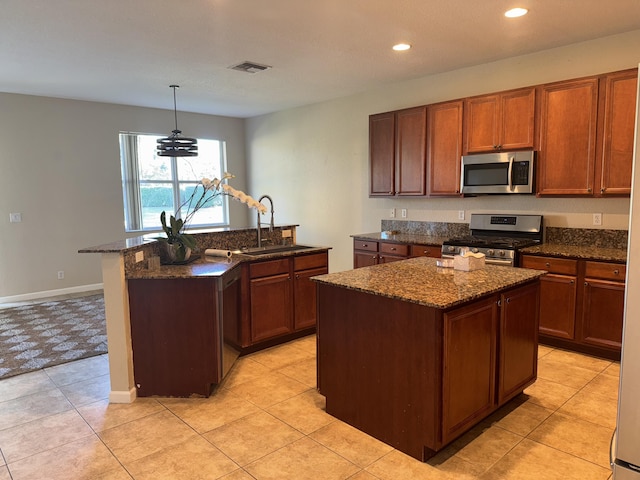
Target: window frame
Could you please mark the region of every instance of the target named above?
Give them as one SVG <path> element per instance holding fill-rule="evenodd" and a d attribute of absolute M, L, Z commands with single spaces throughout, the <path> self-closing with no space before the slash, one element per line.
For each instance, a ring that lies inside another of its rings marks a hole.
<path fill-rule="evenodd" d="M 158 226 L 143 228 L 143 212 L 141 186 L 145 184 L 163 184 L 171 186 L 174 206 L 179 209 L 181 205 L 180 187 L 195 185 L 200 185 L 200 180 L 179 180 L 178 175 L 178 157 L 161 157 L 170 162 L 170 179 L 140 179 L 138 145 L 137 140 L 139 136 L 161 138 L 161 135 L 146 133 L 120 131 L 119 137 L 124 216 L 124 227 L 126 233 L 146 233 L 163 231 L 158 221 Z M 222 221 L 215 223 L 189 223 L 188 228 L 212 228 L 229 226 L 229 204 L 227 195 L 221 196 Z M 220 163 L 220 177 L 226 170 L 227 163 L 226 144 L 225 140 L 197 138 L 198 142 L 214 141 L 218 143 Z M 176 212 L 170 209 L 166 212 L 179 218 L 186 212 Z M 181 157 L 180 160 L 187 159 L 189 157 Z"/>

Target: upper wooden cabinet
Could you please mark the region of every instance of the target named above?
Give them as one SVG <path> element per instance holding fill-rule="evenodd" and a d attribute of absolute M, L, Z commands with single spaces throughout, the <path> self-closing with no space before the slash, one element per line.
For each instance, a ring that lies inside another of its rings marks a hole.
<path fill-rule="evenodd" d="M 463 100 L 429 105 L 427 111 L 427 196 L 453 196 L 460 195 L 460 163 L 462 144 Z"/>
<path fill-rule="evenodd" d="M 596 134 L 598 99 L 598 77 L 592 77 L 583 79 L 549 84 L 541 87 L 541 103 L 539 120 L 538 175 L 537 195 L 591 195 L 593 191 L 596 153 Z"/>
<path fill-rule="evenodd" d="M 533 148 L 534 144 L 535 88 L 531 87 L 488 95 L 472 97 L 465 100 L 465 138 L 464 147 L 465 153 L 472 153 L 515 150 Z"/>
<path fill-rule="evenodd" d="M 425 195 L 426 169 L 426 106 L 413 108 L 370 116 L 370 196 L 417 195 Z"/>
<path fill-rule="evenodd" d="M 604 195 L 629 195 L 631 188 L 631 180 L 635 123 L 635 113 L 638 73 L 637 69 L 629 70 L 606 75 L 602 81 L 604 93 L 603 122 L 603 132 L 601 146 L 601 164 L 599 182 L 599 194 Z"/>
<path fill-rule="evenodd" d="M 559 82 L 541 87 L 541 105 L 539 118 L 538 173 L 537 195 L 576 195 L 599 196 L 630 194 L 637 87 L 637 68 L 599 76 L 564 82 Z"/>

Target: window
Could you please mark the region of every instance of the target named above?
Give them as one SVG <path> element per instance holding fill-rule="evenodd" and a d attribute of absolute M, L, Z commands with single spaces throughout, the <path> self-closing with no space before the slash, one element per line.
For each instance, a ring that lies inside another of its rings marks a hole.
<path fill-rule="evenodd" d="M 120 145 L 123 188 L 125 228 L 127 232 L 135 231 L 156 230 L 161 229 L 160 214 L 164 209 L 168 215 L 175 213 L 177 218 L 184 217 L 187 212 L 178 210 L 189 197 L 202 178 L 221 178 L 226 166 L 225 142 L 216 140 L 198 139 L 198 156 L 176 158 L 156 156 L 157 139 L 161 136 L 130 133 L 120 133 Z M 219 226 L 228 224 L 228 205 L 226 196 L 219 196 L 213 204 L 199 210 L 190 222 L 190 227 L 201 226 Z"/>

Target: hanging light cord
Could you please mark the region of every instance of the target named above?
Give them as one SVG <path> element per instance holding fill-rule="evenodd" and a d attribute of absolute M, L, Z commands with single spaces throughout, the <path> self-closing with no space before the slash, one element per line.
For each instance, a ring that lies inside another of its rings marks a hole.
<path fill-rule="evenodd" d="M 177 112 L 176 93 L 176 88 L 179 88 L 179 85 L 172 85 L 169 87 L 173 88 L 174 106 L 175 129 L 174 132 L 178 132 L 177 117 Z"/>

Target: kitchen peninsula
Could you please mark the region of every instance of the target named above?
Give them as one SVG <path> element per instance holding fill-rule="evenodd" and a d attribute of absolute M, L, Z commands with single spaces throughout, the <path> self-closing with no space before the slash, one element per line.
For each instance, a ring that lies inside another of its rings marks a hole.
<path fill-rule="evenodd" d="M 481 269 L 468 272 L 438 267 L 435 258 L 424 257 L 314 277 L 318 285 L 318 389 L 326 398 L 326 412 L 418 459 L 425 460 L 518 394 L 536 380 L 539 290 L 539 278 L 545 271 L 488 265 Z"/>
<path fill-rule="evenodd" d="M 315 331 L 316 285 L 308 278 L 328 272 L 328 247 L 320 247 L 296 245 L 296 225 L 289 225 L 262 232 L 264 247 L 255 248 L 256 229 L 221 229 L 214 231 L 193 233 L 199 253 L 211 249 L 235 250 L 230 258 L 204 255 L 187 264 L 154 266 L 151 258 L 157 258 L 160 251 L 158 242 L 147 236 L 81 249 L 80 253 L 101 253 L 111 384 L 110 401 L 114 403 L 130 403 L 138 396 L 209 396 L 212 386 L 220 382 L 239 354 L 264 348 Z"/>

